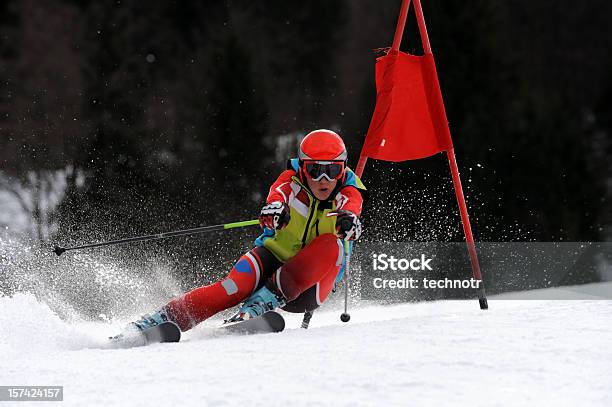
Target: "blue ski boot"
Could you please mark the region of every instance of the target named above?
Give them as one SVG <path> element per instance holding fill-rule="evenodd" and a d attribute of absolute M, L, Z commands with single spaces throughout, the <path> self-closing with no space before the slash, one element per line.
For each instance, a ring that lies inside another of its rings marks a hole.
<path fill-rule="evenodd" d="M 180 339 L 180 330 L 177 324 L 172 321 L 168 316 L 167 311 L 163 308 L 152 314 L 147 314 L 140 319 L 129 324 L 119 335 L 109 338 L 114 346 L 119 347 L 130 347 L 148 345 L 146 344 L 161 342 L 178 342 Z"/>
<path fill-rule="evenodd" d="M 166 312 L 164 308 L 163 308 L 151 314 L 147 314 L 143 316 L 138 321 L 132 322 L 136 327 L 142 331 L 149 329 L 166 322 L 170 321 Z"/>
<path fill-rule="evenodd" d="M 283 307 L 287 303 L 283 296 L 274 292 L 266 286 L 264 286 L 253 293 L 242 305 L 238 313 L 225 322 L 235 322 L 254 318 L 274 309 Z"/>

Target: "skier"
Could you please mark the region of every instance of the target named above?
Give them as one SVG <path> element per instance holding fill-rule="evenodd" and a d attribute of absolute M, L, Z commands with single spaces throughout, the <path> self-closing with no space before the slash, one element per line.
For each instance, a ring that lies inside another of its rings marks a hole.
<path fill-rule="evenodd" d="M 300 143 L 298 157 L 288 161 L 287 167 L 273 184 L 259 218 L 264 233 L 256 239 L 254 248 L 240 258 L 225 278 L 212 284 L 194 289 L 171 301 L 159 310 L 133 323 L 142 332 L 166 321 L 173 321 L 183 332 L 219 312 L 242 303 L 238 313 L 229 320 L 236 321 L 252 318 L 277 308 L 290 312 L 312 311 L 324 302 L 343 273 L 344 254 L 343 239 L 351 241 L 359 238 L 362 227 L 359 219 L 363 201 L 361 193 L 365 188 L 358 177 L 346 166 L 347 152 L 341 137 L 333 131 L 320 129 L 310 132 Z"/>

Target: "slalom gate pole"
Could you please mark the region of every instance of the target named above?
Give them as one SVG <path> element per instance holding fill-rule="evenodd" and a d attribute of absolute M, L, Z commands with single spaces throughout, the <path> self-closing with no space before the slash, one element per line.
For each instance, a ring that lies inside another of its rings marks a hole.
<path fill-rule="evenodd" d="M 465 237 L 474 278 L 478 281 L 478 293 L 480 308 L 484 310 L 488 309 L 488 304 L 484 285 L 480 269 L 479 263 L 472 232 L 468 213 L 463 192 L 457 164 L 454 152 L 454 148 L 447 151 L 447 155 L 452 176 L 454 188 L 460 212 Z"/>
<path fill-rule="evenodd" d="M 144 241 L 168 238 L 170 237 L 181 236 L 231 229 L 255 225 L 259 225 L 259 220 L 249 220 L 247 221 L 243 221 L 224 224 L 206 226 L 197 228 L 175 231 L 167 232 L 158 234 L 135 237 L 98 243 L 69 247 L 55 246 L 53 252 L 58 256 L 69 250 L 75 250 L 98 247 L 114 245 L 132 242 Z"/>
<path fill-rule="evenodd" d="M 489 308 L 480 269 L 466 204 L 462 188 L 457 164 L 453 147 L 446 151 L 452 177 L 455 192 L 460 212 L 465 237 L 471 265 L 474 278 L 478 281 L 478 285 L 479 289 L 478 293 L 480 309 L 484 310 Z M 415 11 L 420 35 L 424 52 L 431 55 L 433 62 L 433 57 L 420 0 L 414 0 Z M 438 93 L 437 98 L 440 102 L 440 108 L 446 124 L 448 123 L 437 75 L 437 73 L 433 76 L 435 83 L 435 88 Z M 404 0 L 404 3 L 409 3 L 411 0 Z"/>

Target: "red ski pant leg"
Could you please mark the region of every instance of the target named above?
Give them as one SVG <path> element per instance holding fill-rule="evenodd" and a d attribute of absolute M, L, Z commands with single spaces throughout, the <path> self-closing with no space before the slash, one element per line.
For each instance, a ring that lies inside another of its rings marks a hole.
<path fill-rule="evenodd" d="M 296 313 L 302 313 L 308 311 L 313 311 L 323 303 L 332 291 L 335 283 L 337 274 L 333 273 L 329 273 L 324 276 L 322 280 L 316 283 L 316 284 L 300 294 L 297 298 L 286 304 L 282 309 L 287 312 Z"/>
<path fill-rule="evenodd" d="M 321 303 L 329 295 L 344 258 L 344 254 L 342 244 L 334 234 L 325 234 L 316 238 L 280 268 L 274 275 L 274 283 L 289 303 L 311 287 L 318 289 L 317 296 L 317 302 Z"/>
<path fill-rule="evenodd" d="M 248 297 L 274 270 L 280 266 L 280 262 L 273 257 L 270 252 L 263 248 L 257 247 L 241 257 L 226 277 L 218 282 L 192 290 L 169 302 L 165 307 L 171 319 L 176 322 L 183 331 L 187 330 L 218 312 L 237 305 Z"/>

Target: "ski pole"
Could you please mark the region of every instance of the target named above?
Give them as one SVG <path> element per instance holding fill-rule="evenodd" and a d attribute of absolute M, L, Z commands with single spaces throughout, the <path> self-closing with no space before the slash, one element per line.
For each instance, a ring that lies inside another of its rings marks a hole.
<path fill-rule="evenodd" d="M 312 317 L 314 311 L 307 311 L 304 313 L 303 320 L 301 326 L 301 328 L 306 329 L 308 329 L 310 321 Z"/>
<path fill-rule="evenodd" d="M 344 249 L 346 258 L 346 262 L 344 276 L 345 287 L 344 306 L 344 311 L 341 315 L 340 318 L 342 322 L 348 322 L 350 319 L 350 315 L 348 312 L 348 302 L 350 269 L 350 249 L 348 240 L 344 240 Z"/>
<path fill-rule="evenodd" d="M 197 228 L 175 231 L 168 232 L 151 235 L 142 236 L 91 244 L 69 247 L 55 246 L 53 252 L 58 256 L 69 250 L 73 250 L 97 247 L 113 245 L 131 242 L 143 241 L 168 238 L 171 237 L 218 231 L 255 225 L 259 225 L 259 220 L 250 220 L 244 221 L 223 224 L 206 226 Z"/>

